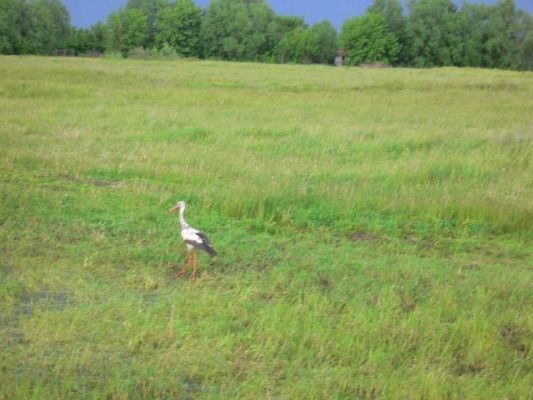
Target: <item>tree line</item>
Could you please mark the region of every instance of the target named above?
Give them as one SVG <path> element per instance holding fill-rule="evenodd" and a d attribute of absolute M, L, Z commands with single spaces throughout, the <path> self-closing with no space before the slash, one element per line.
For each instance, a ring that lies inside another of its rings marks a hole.
<path fill-rule="evenodd" d="M 86 29 L 74 28 L 70 23 L 68 12 L 60 0 L 0 0 L 0 54 L 58 54 L 79 55 L 113 53 L 126 57 L 165 56 L 209 58 L 227 60 L 287 63 L 313 63 L 332 64 L 340 48 L 346 64 L 382 63 L 397 66 L 431 67 L 436 66 L 462 66 L 533 70 L 533 16 L 517 8 L 513 0 L 500 0 L 494 5 L 465 3 L 458 8 L 452 0 L 408 0 L 405 9 L 400 0 L 374 0 L 364 15 L 345 20 L 339 35 L 329 21 L 309 25 L 300 17 L 276 15 L 265 0 L 212 0 L 207 8 L 200 8 L 191 0 L 129 0 L 123 8 L 110 14 L 105 23 L 98 23 Z"/>

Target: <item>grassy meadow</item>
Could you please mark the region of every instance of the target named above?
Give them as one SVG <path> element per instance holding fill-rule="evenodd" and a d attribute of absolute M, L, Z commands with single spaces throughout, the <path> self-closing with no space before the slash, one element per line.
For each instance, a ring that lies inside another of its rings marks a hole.
<path fill-rule="evenodd" d="M 533 73 L 471 69 L 372 69 L 193 61 L 174 62 L 30 57 L 0 57 L 0 399 L 529 399 L 532 393 L 533 289 L 533 177 L 531 164 L 533 129 Z M 215 259 L 200 254 L 198 282 L 176 276 L 186 257 L 176 217 L 164 214 L 179 200 L 188 201 L 187 222 L 207 233 L 219 254 Z"/>

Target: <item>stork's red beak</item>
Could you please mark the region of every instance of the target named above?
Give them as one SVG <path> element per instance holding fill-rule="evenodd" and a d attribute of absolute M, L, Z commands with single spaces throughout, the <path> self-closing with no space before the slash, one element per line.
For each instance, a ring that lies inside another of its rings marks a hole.
<path fill-rule="evenodd" d="M 176 206 L 171 209 L 168 211 L 167 210 L 167 214 L 169 214 L 177 210 L 178 208 L 177 204 Z"/>

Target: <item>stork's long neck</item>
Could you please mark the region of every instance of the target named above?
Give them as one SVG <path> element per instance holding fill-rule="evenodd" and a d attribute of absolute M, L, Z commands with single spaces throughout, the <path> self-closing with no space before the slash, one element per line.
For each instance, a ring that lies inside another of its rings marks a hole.
<path fill-rule="evenodd" d="M 188 228 L 189 226 L 186 222 L 184 218 L 184 215 L 185 207 L 181 207 L 179 211 L 179 219 L 180 225 L 182 229 Z"/>

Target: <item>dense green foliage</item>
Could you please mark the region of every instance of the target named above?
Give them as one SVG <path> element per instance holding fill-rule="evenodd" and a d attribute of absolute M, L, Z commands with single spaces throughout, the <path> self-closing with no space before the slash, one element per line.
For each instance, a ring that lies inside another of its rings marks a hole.
<path fill-rule="evenodd" d="M 533 103 L 533 73 L 471 69 L 373 69 L 197 61 L 146 62 L 126 60 L 2 56 L 0 60 L 0 247 L 0 398 L 8 400 L 47 399 L 317 399 L 527 399 L 531 395 L 533 311 L 531 305 L 533 201 L 531 114 Z M 187 221 L 206 232 L 220 255 L 213 259 L 200 255 L 200 276 L 196 284 L 175 275 L 185 260 L 177 219 L 164 213 L 179 199 L 189 202 Z"/>
<path fill-rule="evenodd" d="M 109 49 L 115 51 L 119 51 L 126 57 L 132 49 L 142 47 L 149 41 L 148 30 L 149 26 L 147 16 L 142 13 L 139 9 L 133 8 L 128 8 L 122 12 L 112 14 L 109 19 Z"/>
<path fill-rule="evenodd" d="M 331 24 L 327 21 L 314 24 L 310 28 L 304 25 L 286 32 L 274 49 L 274 56 L 276 61 L 282 63 L 288 62 L 299 63 L 316 63 L 329 64 L 334 59 L 336 52 L 336 32 Z"/>
<path fill-rule="evenodd" d="M 106 50 L 106 40 L 108 37 L 108 31 L 107 33 L 108 25 L 101 23 L 96 23 L 88 29 L 84 29 L 72 28 L 66 46 L 68 48 L 71 55 L 84 55 L 93 53 L 100 54 Z"/>
<path fill-rule="evenodd" d="M 66 47 L 70 31 L 68 12 L 60 0 L 33 0 L 29 1 L 19 0 L 0 0 L 0 53 L 7 54 L 51 54 L 58 49 L 62 49 Z"/>
<path fill-rule="evenodd" d="M 275 21 L 273 12 L 264 0 L 212 0 L 208 8 L 202 26 L 201 40 L 204 57 L 213 58 L 240 60 L 257 60 L 263 58 L 269 52 L 267 35 L 270 25 Z"/>
<path fill-rule="evenodd" d="M 383 62 L 389 64 L 394 63 L 397 59 L 399 51 L 398 39 L 393 33 L 388 30 L 385 18 L 382 13 L 372 12 L 364 16 L 354 18 L 346 22 L 343 27 L 341 37 L 341 43 L 346 51 L 347 63 L 353 65 L 358 65 L 364 63 Z"/>
<path fill-rule="evenodd" d="M 379 24 L 374 30 L 370 30 L 369 16 L 359 18 L 359 28 L 353 20 L 346 22 L 341 35 L 352 39 L 343 41 L 348 52 L 357 50 L 354 63 L 379 61 L 408 66 L 428 67 L 433 66 L 472 66 L 496 68 L 532 69 L 533 21 L 531 14 L 517 10 L 513 0 L 502 0 L 492 6 L 486 5 L 464 3 L 459 10 L 452 0 L 412 0 L 408 2 L 408 14 L 404 16 L 402 6 L 399 0 L 375 0 L 368 13 L 381 13 L 386 20 L 387 31 Z M 398 43 L 398 57 L 391 60 L 383 51 L 384 43 L 390 42 L 391 33 Z M 363 21 L 367 21 L 367 30 L 362 29 Z M 376 59 L 376 53 L 382 55 Z M 366 59 L 360 60 L 362 54 Z M 359 36 L 353 33 L 359 31 Z"/>
<path fill-rule="evenodd" d="M 413 60 L 414 65 L 424 67 L 438 65 L 458 65 L 461 52 L 461 43 L 462 37 L 460 29 L 460 17 L 452 0 L 418 0 L 410 2 L 410 12 L 406 29 L 406 33 L 408 46 L 408 58 Z"/>
<path fill-rule="evenodd" d="M 143 34 L 145 39 L 141 46 L 146 48 L 150 48 L 154 46 L 156 39 L 156 35 L 160 28 L 160 14 L 165 7 L 169 6 L 169 0 L 129 0 L 123 12 L 128 12 L 128 10 L 138 10 L 146 19 L 146 26 L 143 26 L 145 29 Z M 129 33 L 125 33 L 126 38 Z"/>
<path fill-rule="evenodd" d="M 343 46 L 347 64 L 352 65 L 379 62 L 393 65 L 426 67 L 439 66 L 467 66 L 529 70 L 533 69 L 533 16 L 517 9 L 513 0 L 500 0 L 494 5 L 470 4 L 465 1 L 459 9 L 452 0 L 409 0 L 405 12 L 400 0 L 375 0 L 364 16 L 353 18 L 348 16 L 340 34 L 341 39 L 338 44 L 336 30 L 326 21 L 309 26 L 300 17 L 277 16 L 265 0 L 213 0 L 204 11 L 191 0 L 129 0 L 125 7 L 111 14 L 105 24 L 100 23 L 87 29 L 70 28 L 67 12 L 59 0 L 0 0 L 0 54 L 84 54 L 119 53 L 126 57 L 156 58 L 167 57 L 195 57 L 227 60 L 332 64 L 339 47 Z"/>
<path fill-rule="evenodd" d="M 176 2 L 162 9 L 159 15 L 158 31 L 156 35 L 156 47 L 161 48 L 167 45 L 173 48 L 179 54 L 186 56 L 197 56 L 199 53 L 199 42 L 201 22 L 201 10 L 194 4 L 192 0 L 177 0 Z"/>
<path fill-rule="evenodd" d="M 372 4 L 368 10 L 369 12 L 380 13 L 384 16 L 388 27 L 391 33 L 398 37 L 402 37 L 402 33 L 405 27 L 405 18 L 403 14 L 403 8 L 399 0 L 374 0 Z"/>
<path fill-rule="evenodd" d="M 532 34 L 531 15 L 517 10 L 513 0 L 501 0 L 493 6 L 464 4 L 460 11 L 451 0 L 411 0 L 409 4 L 410 11 L 405 26 L 405 46 L 407 64 L 417 66 L 442 66 L 447 65 L 492 67 L 522 69 L 532 69 L 531 56 L 527 51 L 531 50 L 528 37 Z"/>

